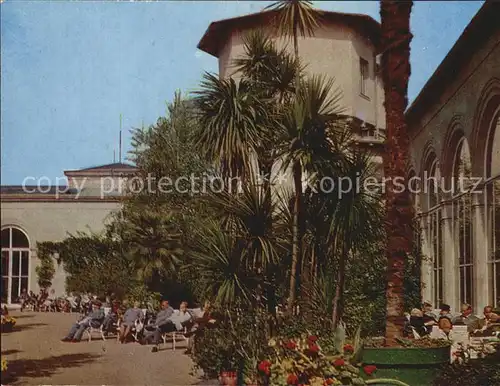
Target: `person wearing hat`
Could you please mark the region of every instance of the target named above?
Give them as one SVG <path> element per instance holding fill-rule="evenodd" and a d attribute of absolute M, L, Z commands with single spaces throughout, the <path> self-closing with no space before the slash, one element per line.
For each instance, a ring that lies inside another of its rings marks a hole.
<path fill-rule="evenodd" d="M 427 301 L 425 301 L 422 306 L 423 315 L 423 319 L 425 326 L 429 327 L 436 324 L 437 322 L 437 318 L 434 312 L 433 311 L 433 307 L 431 302 Z"/>
<path fill-rule="evenodd" d="M 451 331 L 452 327 L 452 321 L 451 308 L 449 305 L 445 304 L 441 304 L 440 309 L 440 318 L 439 316 L 438 324 L 439 328 L 447 334 Z"/>
<path fill-rule="evenodd" d="M 105 316 L 104 311 L 101 307 L 101 302 L 97 300 L 92 303 L 92 311 L 84 318 L 73 325 L 67 335 L 67 336 L 62 339 L 63 342 L 78 342 L 81 340 L 83 333 L 89 326 L 96 327 L 100 326 L 103 321 Z"/>

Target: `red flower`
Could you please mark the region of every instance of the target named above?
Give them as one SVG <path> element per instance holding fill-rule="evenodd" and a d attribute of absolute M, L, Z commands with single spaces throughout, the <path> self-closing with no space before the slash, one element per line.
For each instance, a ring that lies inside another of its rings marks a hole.
<path fill-rule="evenodd" d="M 340 359 L 337 359 L 333 362 L 333 366 L 336 367 L 340 367 L 345 365 L 345 363 L 344 359 L 338 358 Z"/>
<path fill-rule="evenodd" d="M 372 375 L 377 369 L 376 366 L 372 365 L 368 365 L 363 368 L 364 372 L 368 375 Z"/>
<path fill-rule="evenodd" d="M 290 350 L 295 350 L 296 348 L 296 343 L 292 340 L 291 340 L 286 343 L 285 347 Z"/>
<path fill-rule="evenodd" d="M 318 340 L 317 336 L 311 335 L 313 336 L 309 336 L 308 339 L 309 342 L 312 343 L 316 342 Z"/>
<path fill-rule="evenodd" d="M 325 380 L 324 384 L 325 386 L 330 385 L 332 385 L 334 383 L 333 379 L 329 378 Z"/>
<path fill-rule="evenodd" d="M 348 344 L 344 345 L 344 349 L 343 347 L 344 352 L 349 353 L 353 353 L 354 351 L 354 349 L 352 345 Z"/>
<path fill-rule="evenodd" d="M 318 353 L 319 351 L 319 347 L 318 345 L 314 343 L 310 343 L 309 346 L 309 351 L 313 353 Z"/>
<path fill-rule="evenodd" d="M 290 385 L 297 385 L 299 380 L 297 376 L 298 375 L 293 374 L 289 374 L 287 380 L 287 384 Z"/>
<path fill-rule="evenodd" d="M 269 361 L 265 360 L 263 362 L 262 360 L 258 366 L 258 370 L 266 375 L 270 375 L 270 370 L 271 364 Z"/>

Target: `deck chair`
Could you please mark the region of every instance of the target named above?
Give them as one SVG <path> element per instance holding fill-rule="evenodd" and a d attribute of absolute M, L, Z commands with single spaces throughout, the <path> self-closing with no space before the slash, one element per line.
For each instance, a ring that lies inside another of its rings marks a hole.
<path fill-rule="evenodd" d="M 162 334 L 162 339 L 165 346 L 167 342 L 167 340 L 171 340 L 172 342 L 172 350 L 175 351 L 176 349 L 176 344 L 178 339 L 180 339 L 186 341 L 187 346 L 189 347 L 189 340 L 190 338 L 185 335 L 188 331 L 187 327 L 184 327 L 182 331 L 178 331 L 168 332 Z"/>
<path fill-rule="evenodd" d="M 98 327 L 97 325 L 92 326 L 92 325 L 87 328 L 84 332 L 88 337 L 88 338 L 89 343 L 92 339 L 92 334 L 95 333 L 99 333 L 104 342 L 106 340 L 103 329 L 103 320 Z"/>
<path fill-rule="evenodd" d="M 95 333 L 99 333 L 104 342 L 106 340 L 103 328 L 104 327 L 103 323 L 105 318 L 109 313 L 111 309 L 112 308 L 106 307 L 104 307 L 104 317 L 99 326 L 89 326 L 84 332 L 88 337 L 88 339 L 89 343 L 92 339 L 92 334 Z"/>
<path fill-rule="evenodd" d="M 134 322 L 134 326 L 132 329 L 131 334 L 135 341 L 138 342 L 139 342 L 142 331 L 143 333 L 144 325 L 144 320 L 140 319 L 139 319 Z"/>

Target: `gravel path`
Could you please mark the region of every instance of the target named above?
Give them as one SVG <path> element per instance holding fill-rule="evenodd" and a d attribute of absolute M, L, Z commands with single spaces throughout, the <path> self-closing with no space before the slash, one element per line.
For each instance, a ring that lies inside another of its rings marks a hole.
<path fill-rule="evenodd" d="M 162 347 L 158 353 L 150 353 L 150 347 L 132 343 L 121 345 L 113 338 L 103 341 L 96 336 L 92 342 L 84 341 L 75 344 L 59 342 L 76 318 L 76 314 L 17 312 L 11 314 L 18 320 L 13 332 L 1 334 L 1 352 L 8 362 L 7 378 L 2 372 L 2 384 L 38 385 L 42 384 L 113 385 L 187 385 L 200 384 L 195 376 L 190 375 L 193 365 L 188 356 L 184 355 L 185 343 L 179 341 L 176 351 L 172 351 L 170 343 Z"/>

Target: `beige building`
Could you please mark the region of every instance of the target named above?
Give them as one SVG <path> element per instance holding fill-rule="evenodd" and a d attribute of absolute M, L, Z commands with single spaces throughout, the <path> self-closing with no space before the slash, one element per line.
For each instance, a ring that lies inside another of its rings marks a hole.
<path fill-rule="evenodd" d="M 441 302 L 447 302 L 456 310 L 462 302 L 472 303 L 477 313 L 487 304 L 500 305 L 500 134 L 496 134 L 499 128 L 500 92 L 500 4 L 488 1 L 473 19 L 453 48 L 425 86 L 407 113 L 411 138 L 411 167 L 408 173 L 419 190 L 414 196 L 423 233 L 423 251 L 426 256 L 422 269 L 423 297 L 432 301 L 436 307 Z M 378 69 L 378 54 L 380 50 L 380 24 L 368 16 L 330 12 L 324 12 L 322 25 L 314 31 L 314 37 L 299 38 L 299 53 L 308 73 L 323 74 L 335 78 L 343 94 L 342 101 L 346 114 L 352 117 L 354 130 L 360 142 L 379 150 L 384 137 L 385 119 L 383 104 L 383 87 Z M 220 77 L 235 76 L 232 61 L 244 54 L 243 36 L 254 28 L 270 33 L 279 46 L 287 43 L 271 29 L 274 12 L 263 12 L 211 23 L 197 47 L 218 58 Z M 472 184 L 472 177 L 481 177 L 481 182 L 475 194 L 466 189 L 446 194 L 446 185 L 451 183 L 452 177 L 460 174 L 467 183 Z M 443 177 L 443 189 L 434 194 L 426 182 L 415 180 L 428 175 Z"/>
<path fill-rule="evenodd" d="M 347 14 L 332 12 L 324 12 L 321 26 L 315 30 L 313 36 L 298 39 L 299 53 L 302 62 L 307 66 L 306 71 L 312 74 L 325 75 L 334 80 L 342 95 L 341 105 L 344 114 L 352 117 L 354 130 L 359 136 L 361 141 L 377 146 L 381 145 L 385 128 L 385 114 L 383 106 L 383 90 L 378 68 L 377 54 L 380 37 L 380 24 L 367 15 Z M 272 26 L 276 11 L 267 11 L 219 21 L 211 23 L 198 45 L 199 49 L 219 58 L 219 73 L 220 77 L 236 76 L 233 64 L 234 60 L 244 55 L 244 36 L 256 28 L 271 37 L 276 36 Z M 273 39 L 279 47 L 287 46 L 293 53 L 293 46 L 289 40 L 278 37 Z"/>
<path fill-rule="evenodd" d="M 37 242 L 51 241 L 55 242 L 63 240 L 69 233 L 73 234 L 78 231 L 89 231 L 98 232 L 104 229 L 104 224 L 110 213 L 120 208 L 123 182 L 136 171 L 135 166 L 119 163 L 84 169 L 65 172 L 68 182 L 68 186 L 61 187 L 26 184 L 36 182 L 27 180 L 25 186 L 1 186 L 1 292 L 2 302 L 12 303 L 16 301 L 22 289 L 38 291 L 36 268 L 39 264 L 36 247 Z M 57 265 L 52 287 L 57 295 L 65 294 L 65 275 L 63 266 Z"/>

